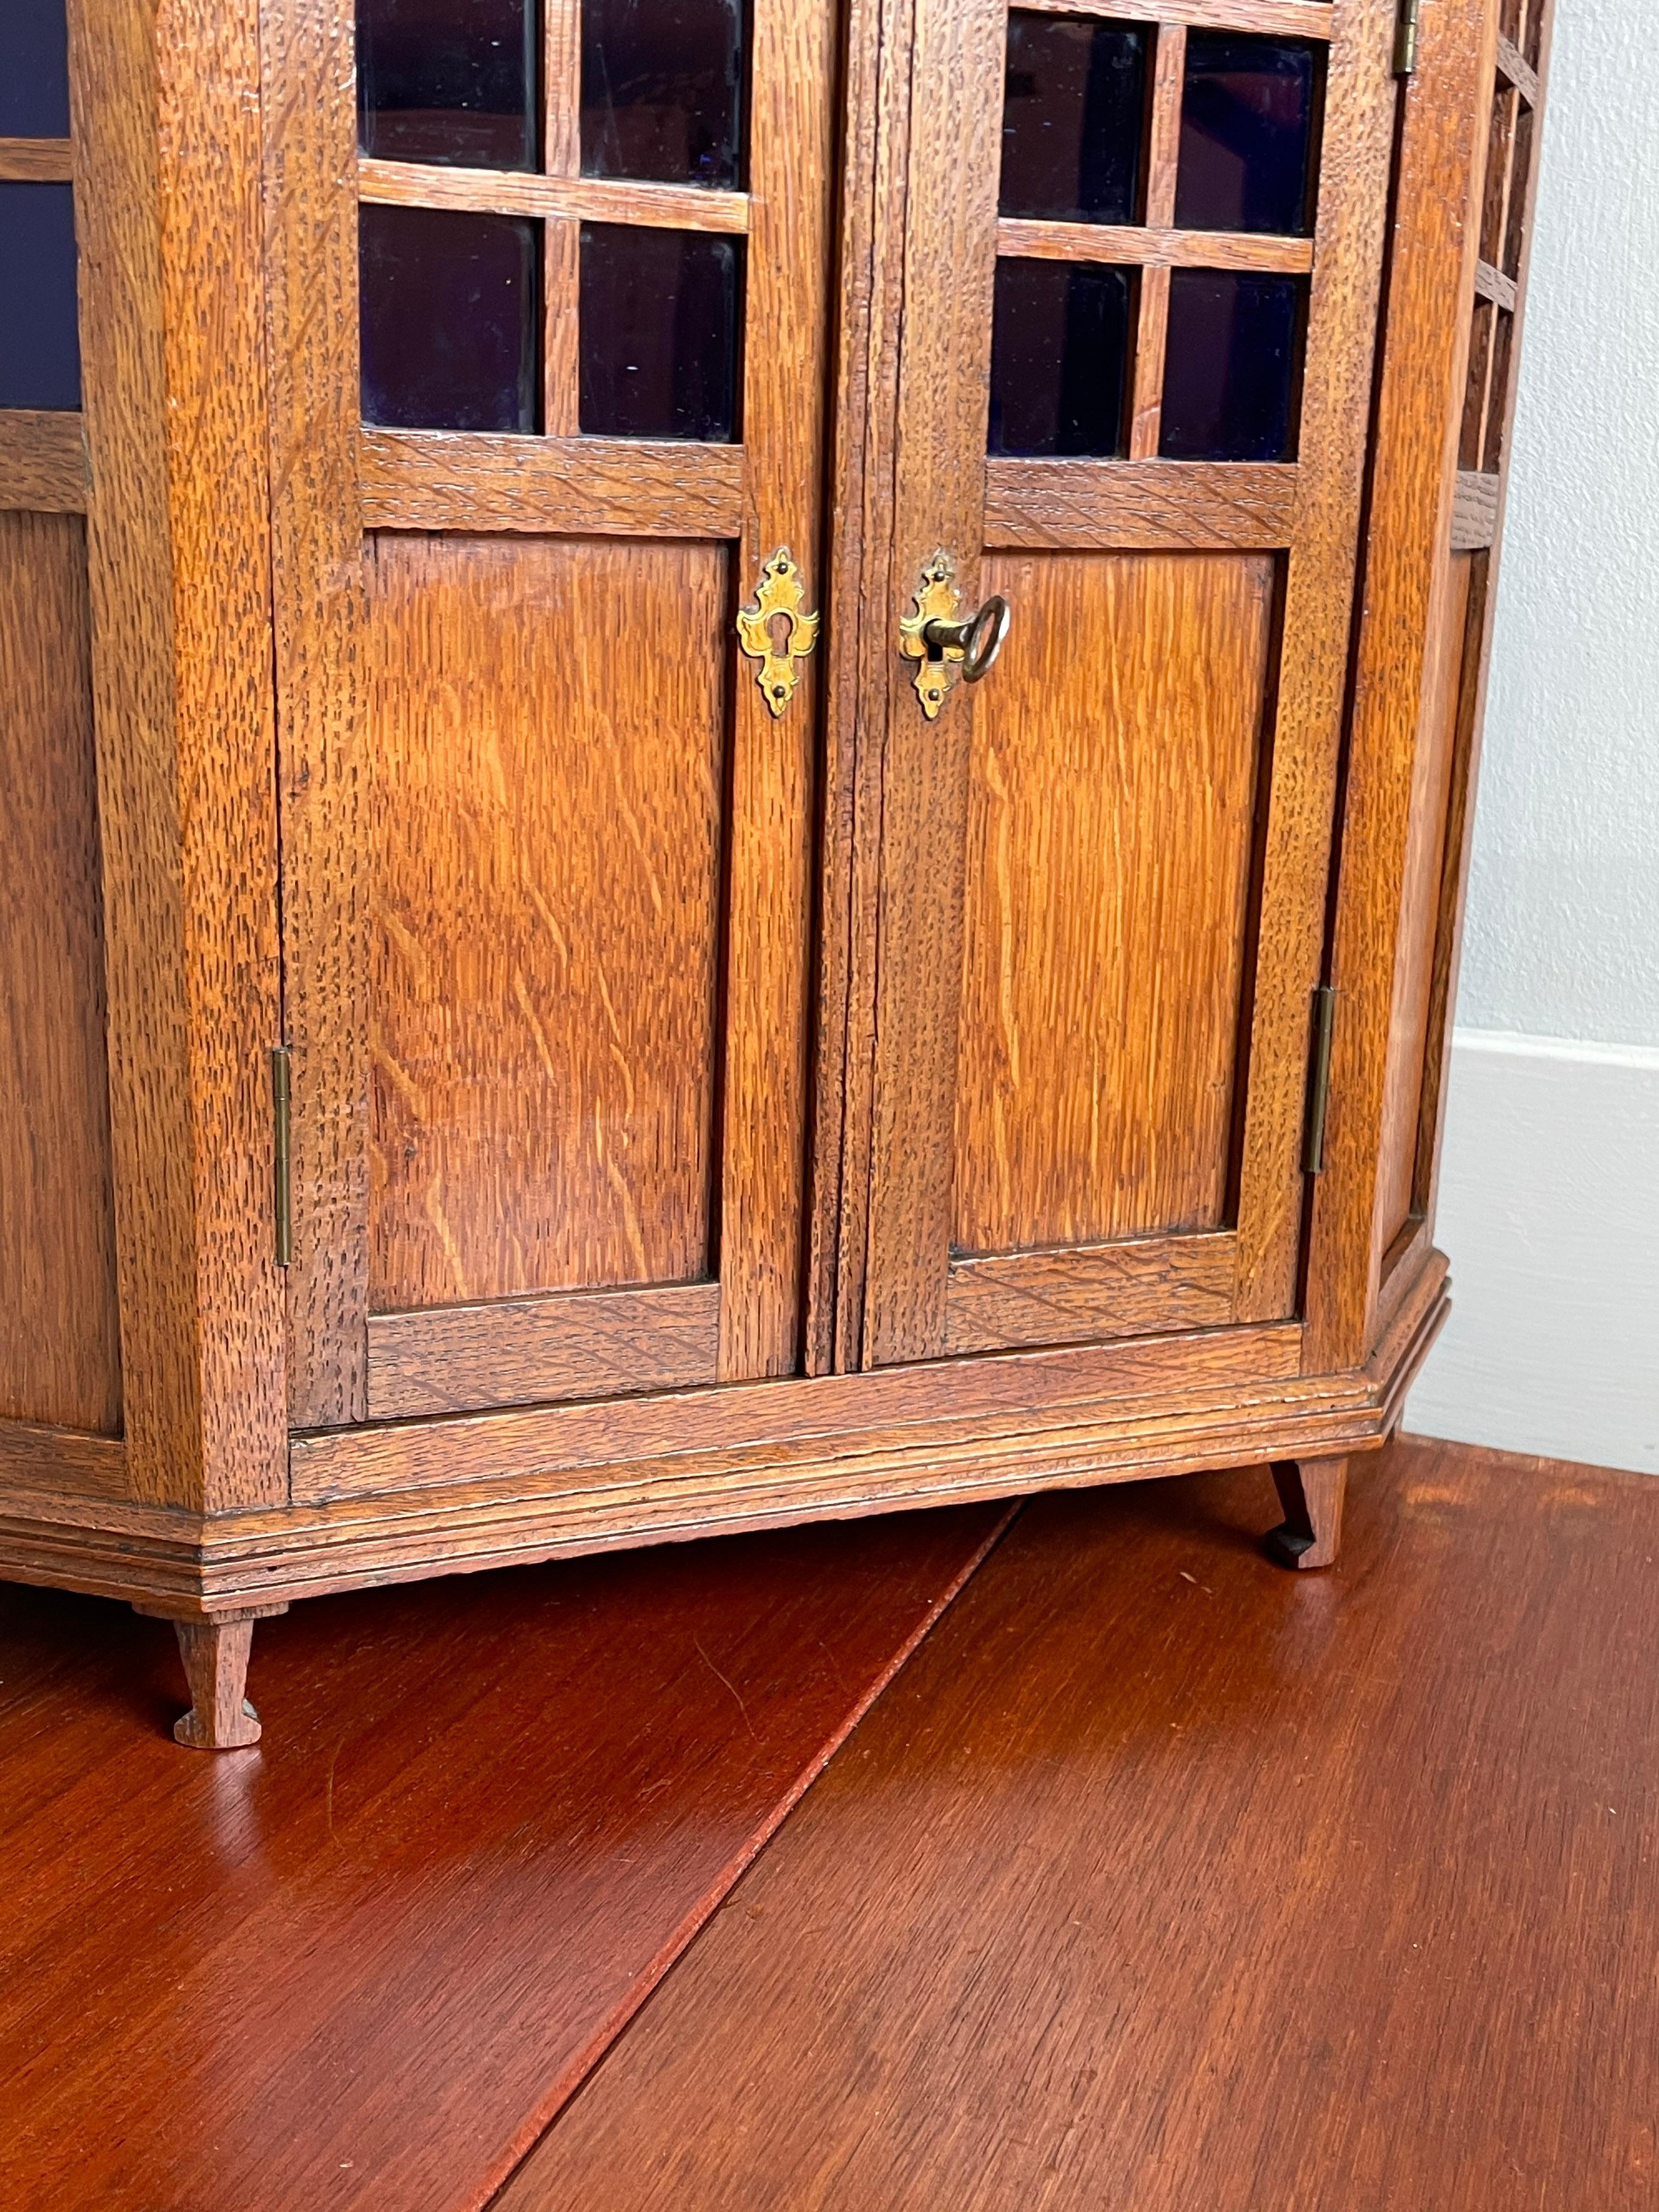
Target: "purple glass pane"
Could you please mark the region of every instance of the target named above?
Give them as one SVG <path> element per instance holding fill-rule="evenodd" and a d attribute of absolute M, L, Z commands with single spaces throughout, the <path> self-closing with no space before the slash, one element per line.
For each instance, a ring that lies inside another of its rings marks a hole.
<path fill-rule="evenodd" d="M 1142 143 L 1146 120 L 1148 32 L 1142 27 L 1014 13 L 1009 17 L 1000 207 L 1005 216 L 1128 224 L 1139 221 Z"/>
<path fill-rule="evenodd" d="M 76 286 L 77 270 L 72 188 L 67 184 L 0 182 L 0 408 L 74 411 L 82 404 Z"/>
<path fill-rule="evenodd" d="M 1177 269 L 1172 272 L 1160 451 L 1165 459 L 1273 462 L 1293 459 L 1308 281 L 1301 277 Z"/>
<path fill-rule="evenodd" d="M 743 118 L 746 9 L 743 0 L 582 0 L 581 161 L 585 175 L 695 184 L 735 190 L 743 185 Z"/>
<path fill-rule="evenodd" d="M 367 204 L 360 210 L 362 415 L 365 422 L 380 426 L 529 434 L 539 428 L 539 225 L 518 217 Z"/>
<path fill-rule="evenodd" d="M 1002 258 L 997 264 L 994 300 L 988 451 L 1005 454 L 1116 456 L 1124 453 L 1135 279 L 1125 268 Z"/>
<path fill-rule="evenodd" d="M 0 137 L 64 138 L 70 134 L 65 0 L 0 0 Z"/>
<path fill-rule="evenodd" d="M 360 142 L 365 152 L 380 158 L 507 169 L 532 169 L 538 166 L 537 20 L 532 0 L 357 0 L 357 58 Z"/>
<path fill-rule="evenodd" d="M 594 224 L 581 231 L 580 427 L 584 434 L 724 442 L 738 435 L 744 276 L 741 242 L 729 236 Z"/>
<path fill-rule="evenodd" d="M 1188 33 L 1175 219 L 1177 228 L 1306 235 L 1313 229 L 1318 111 L 1323 82 L 1323 50 L 1310 42 L 1193 31 Z"/>

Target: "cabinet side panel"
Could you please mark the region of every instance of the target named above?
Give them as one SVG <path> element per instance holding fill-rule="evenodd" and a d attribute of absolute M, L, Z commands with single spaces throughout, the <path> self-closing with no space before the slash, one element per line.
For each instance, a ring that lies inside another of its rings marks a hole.
<path fill-rule="evenodd" d="M 380 1312 L 553 1290 L 702 1279 L 711 1273 L 727 562 L 723 547 L 663 541 L 380 536 L 371 542 L 367 757 L 372 861 L 370 1304 Z"/>
<path fill-rule="evenodd" d="M 1413 768 L 1383 1101 L 1379 1170 L 1378 1218 L 1385 1252 L 1414 1212 L 1414 1174 L 1436 963 L 1449 796 L 1452 787 L 1466 662 L 1466 642 L 1473 556 L 1455 555 L 1441 581 L 1425 677 L 1424 715 Z"/>
<path fill-rule="evenodd" d="M 954 1249 L 973 1253 L 1218 1227 L 1226 1208 L 1256 793 L 1271 665 L 1276 564 L 1271 553 L 990 555 L 982 589 L 1006 594 L 1018 613 L 993 681 L 974 695 L 963 968 L 955 1140 Z"/>
<path fill-rule="evenodd" d="M 0 513 L 0 817 L 4 823 L 4 863 L 0 868 L 0 1416 L 110 1434 L 118 1432 L 121 1408 L 106 1060 L 100 871 L 92 723 L 84 525 L 77 516 Z"/>

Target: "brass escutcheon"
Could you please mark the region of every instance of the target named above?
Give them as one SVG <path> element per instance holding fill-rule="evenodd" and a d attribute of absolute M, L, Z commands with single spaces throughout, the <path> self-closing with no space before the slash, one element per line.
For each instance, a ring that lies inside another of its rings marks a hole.
<path fill-rule="evenodd" d="M 813 650 L 819 632 L 820 614 L 803 611 L 804 588 L 799 570 L 785 545 L 763 563 L 756 599 L 738 612 L 736 626 L 741 650 L 760 664 L 756 678 L 772 715 L 776 719 L 785 713 L 799 682 L 800 662 Z M 781 616 L 788 624 L 781 649 L 773 625 Z"/>

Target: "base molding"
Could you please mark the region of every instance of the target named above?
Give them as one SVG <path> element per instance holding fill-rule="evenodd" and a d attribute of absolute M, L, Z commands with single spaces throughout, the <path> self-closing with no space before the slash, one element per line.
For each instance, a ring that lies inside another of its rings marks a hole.
<path fill-rule="evenodd" d="M 334 1591 L 712 1534 L 1266 1462 L 1338 1461 L 1379 1447 L 1397 1425 L 1406 1393 L 1449 1310 L 1446 1261 L 1431 1250 L 1364 1369 L 1330 1376 L 1300 1374 L 1301 1328 L 1296 1322 L 907 1367 L 867 1375 L 729 1387 L 669 1397 L 454 1417 L 294 1439 L 290 1504 L 210 1516 L 111 1500 L 50 1498 L 38 1483 L 0 1483 L 0 1577 L 123 1598 L 175 1620 L 210 1618 Z"/>

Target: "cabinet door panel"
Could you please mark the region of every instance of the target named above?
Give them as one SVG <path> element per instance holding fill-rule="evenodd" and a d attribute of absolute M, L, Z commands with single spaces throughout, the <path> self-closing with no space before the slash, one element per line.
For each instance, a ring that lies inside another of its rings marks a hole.
<path fill-rule="evenodd" d="M 381 1312 L 597 1286 L 690 1281 L 709 1273 L 726 556 L 718 546 L 592 541 L 380 536 L 370 542 L 368 707 L 373 850 L 370 1306 Z M 627 650 L 635 606 L 657 600 L 676 606 L 680 649 L 659 657 Z"/>
<path fill-rule="evenodd" d="M 958 1028 L 952 1249 L 963 1255 L 1218 1228 L 1226 1210 L 1254 809 L 1265 714 L 1275 581 L 1272 555 L 1045 555 L 988 557 L 981 588 L 1005 594 L 1021 613 L 994 674 L 972 694 L 963 998 Z"/>
<path fill-rule="evenodd" d="M 766 0 L 718 11 L 716 57 L 641 46 L 655 19 L 597 0 L 535 0 L 499 9 L 514 67 L 496 83 L 492 28 L 457 76 L 439 48 L 469 9 L 368 9 L 379 74 L 356 76 L 351 0 L 264 0 L 287 1036 L 292 1051 L 294 1249 L 289 1279 L 292 1419 L 297 1427 L 787 1373 L 798 1361 L 805 1176 L 816 662 L 798 658 L 790 687 L 736 619 L 786 548 L 815 610 L 828 368 L 834 19 L 830 0 Z M 650 89 L 666 70 L 686 95 L 672 115 Z"/>
<path fill-rule="evenodd" d="M 857 860 L 875 878 L 879 937 L 868 1000 L 870 1169 L 843 1206 L 843 1233 L 862 1253 L 860 1356 L 875 1364 L 963 1349 L 1286 1316 L 1297 1303 L 1311 992 L 1320 975 L 1394 114 L 1393 0 L 1344 0 L 1276 11 L 1270 38 L 1251 0 L 1212 0 L 1201 32 L 1162 19 L 1129 41 L 1145 97 L 1108 98 L 1036 64 L 1052 15 L 994 0 L 917 0 L 910 121 L 891 558 L 901 595 L 945 557 L 964 613 L 995 592 L 1012 606 L 1011 640 L 977 691 L 956 682 L 929 720 L 909 660 L 891 658 L 878 818 Z M 1036 198 L 1021 142 L 1044 99 L 1066 126 Z"/>

